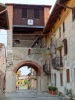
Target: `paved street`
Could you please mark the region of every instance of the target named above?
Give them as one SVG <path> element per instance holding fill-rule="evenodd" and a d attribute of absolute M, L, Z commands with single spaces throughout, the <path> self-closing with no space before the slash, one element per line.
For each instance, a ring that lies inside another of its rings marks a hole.
<path fill-rule="evenodd" d="M 35 91 L 29 90 L 22 90 L 18 91 L 15 93 L 6 94 L 5 99 L 6 100 L 58 100 L 60 99 L 56 96 L 51 96 L 50 94 L 43 92 L 45 93 L 38 93 L 38 92 L 34 90 Z"/>

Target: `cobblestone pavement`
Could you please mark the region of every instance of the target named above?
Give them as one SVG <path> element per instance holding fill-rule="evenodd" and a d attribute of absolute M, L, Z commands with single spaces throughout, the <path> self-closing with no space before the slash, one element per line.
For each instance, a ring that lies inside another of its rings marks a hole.
<path fill-rule="evenodd" d="M 8 93 L 5 95 L 5 99 L 3 100 L 60 100 L 58 96 L 53 96 L 49 94 L 44 92 L 45 93 L 38 93 L 38 92 L 34 90 L 35 91 L 29 90 L 22 90 L 18 91 L 16 93 L 12 93 L 8 94 Z M 63 98 L 62 100 L 64 100 Z"/>

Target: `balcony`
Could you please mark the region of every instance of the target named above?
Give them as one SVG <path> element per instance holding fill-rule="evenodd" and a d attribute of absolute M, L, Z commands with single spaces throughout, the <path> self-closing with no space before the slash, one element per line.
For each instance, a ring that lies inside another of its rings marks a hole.
<path fill-rule="evenodd" d="M 46 74 L 50 74 L 51 73 L 50 64 L 46 64 L 46 62 L 43 66 L 43 70 Z"/>
<path fill-rule="evenodd" d="M 52 65 L 55 70 L 62 70 L 63 68 L 63 63 L 61 59 L 61 62 L 59 57 L 55 57 L 52 61 Z"/>

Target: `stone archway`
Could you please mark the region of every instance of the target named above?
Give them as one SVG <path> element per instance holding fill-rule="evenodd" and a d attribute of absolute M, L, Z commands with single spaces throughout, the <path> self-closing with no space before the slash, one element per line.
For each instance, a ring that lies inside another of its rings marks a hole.
<path fill-rule="evenodd" d="M 37 63 L 33 61 L 23 61 L 19 63 L 13 68 L 14 73 L 16 73 L 20 67 L 21 68 L 23 66 L 28 66 L 34 69 L 36 72 L 38 76 L 42 76 L 41 75 L 43 71 L 43 68 Z"/>
<path fill-rule="evenodd" d="M 37 90 L 40 91 L 41 91 L 41 82 L 40 84 L 41 80 L 41 76 L 43 72 L 43 67 L 41 66 L 37 63 L 33 61 L 23 61 L 19 62 L 15 67 L 14 65 L 13 72 L 15 73 L 16 75 L 16 73 L 21 67 L 26 66 L 33 68 L 36 72 L 37 78 Z"/>

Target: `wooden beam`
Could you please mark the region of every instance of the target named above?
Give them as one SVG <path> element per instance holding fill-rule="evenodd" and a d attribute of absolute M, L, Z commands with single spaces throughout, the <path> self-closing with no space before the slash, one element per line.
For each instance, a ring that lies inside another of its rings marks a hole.
<path fill-rule="evenodd" d="M 37 36 L 35 35 L 39 36 L 44 34 L 12 34 L 14 35 L 18 35 L 19 36 L 24 35 L 22 36 L 26 35 L 24 36 L 28 35 L 31 36 L 29 35 L 35 36 L 33 35 Z"/>

